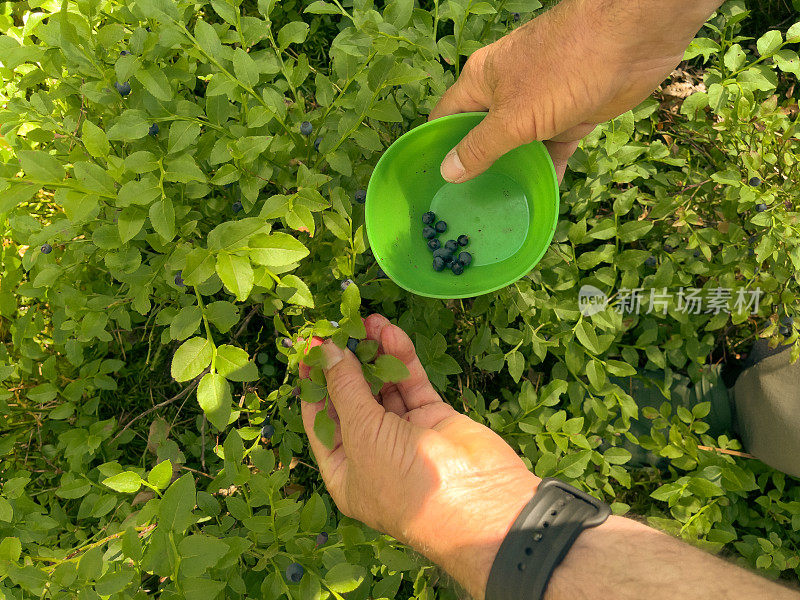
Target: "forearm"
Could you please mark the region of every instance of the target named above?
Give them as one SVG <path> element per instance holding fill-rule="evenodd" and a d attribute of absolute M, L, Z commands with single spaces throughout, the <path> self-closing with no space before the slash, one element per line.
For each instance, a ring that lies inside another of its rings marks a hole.
<path fill-rule="evenodd" d="M 768 597 L 772 600 L 799 600 L 799 594 L 633 520 L 612 516 L 601 526 L 583 531 L 561 564 L 553 573 L 545 595 L 545 600 L 571 600 L 613 598 L 617 600 L 675 600 L 707 600 L 711 599 L 740 600 Z"/>

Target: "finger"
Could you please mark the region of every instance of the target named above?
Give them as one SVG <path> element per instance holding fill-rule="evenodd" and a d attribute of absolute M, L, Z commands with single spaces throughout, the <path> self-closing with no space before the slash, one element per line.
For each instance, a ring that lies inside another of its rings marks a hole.
<path fill-rule="evenodd" d="M 406 413 L 405 405 L 401 394 L 397 386 L 392 383 L 383 385 L 381 389 L 380 394 L 380 400 L 385 409 L 401 417 Z M 372 314 L 365 321 L 365 325 L 367 334 L 367 338 L 378 342 L 379 346 L 378 351 L 380 355 L 385 353 L 381 345 L 381 333 L 384 328 L 390 324 L 389 320 L 379 314 Z"/>
<path fill-rule="evenodd" d="M 346 349 L 342 349 L 329 341 L 323 344 L 323 351 L 326 366 L 324 370 L 327 383 L 328 394 L 338 414 L 344 443 L 349 450 L 352 444 L 358 444 L 365 439 L 370 439 L 379 427 L 384 410 L 376 401 L 362 372 L 360 363 L 353 353 Z"/>
<path fill-rule="evenodd" d="M 403 362 L 409 371 L 409 377 L 400 382 L 396 383 L 397 388 L 402 396 L 404 404 L 407 410 L 412 410 L 430 404 L 442 402 L 441 398 L 434 389 L 416 353 L 413 343 L 407 334 L 400 328 L 389 323 L 381 330 L 381 347 L 385 353 L 394 356 Z"/>
<path fill-rule="evenodd" d="M 301 402 L 301 412 L 304 428 L 309 439 L 310 447 L 319 467 L 323 479 L 332 497 L 340 499 L 343 495 L 341 489 L 345 480 L 346 458 L 340 435 L 340 427 L 337 427 L 337 432 L 332 450 L 328 449 L 317 436 L 314 430 L 314 424 L 317 413 L 324 409 L 325 403 L 321 402 L 313 403 Z"/>
<path fill-rule="evenodd" d="M 491 104 L 491 96 L 483 81 L 486 50 L 479 50 L 469 58 L 460 77 L 444 94 L 430 114 L 429 121 L 443 116 L 465 112 L 480 111 L 487 111 Z"/>
<path fill-rule="evenodd" d="M 578 141 L 572 142 L 565 142 L 545 141 L 544 143 L 551 157 L 557 176 L 557 180 L 560 184 L 564 176 L 567 167 L 568 161 L 577 148 L 579 143 Z"/>
<path fill-rule="evenodd" d="M 447 154 L 441 165 L 440 171 L 443 178 L 447 181 L 453 183 L 461 183 L 471 179 L 484 172 L 498 159 L 506 153 L 529 140 L 522 139 L 518 133 L 509 129 L 508 124 L 511 120 L 502 115 L 498 110 L 492 109 L 478 125 L 468 132 L 458 145 Z"/>

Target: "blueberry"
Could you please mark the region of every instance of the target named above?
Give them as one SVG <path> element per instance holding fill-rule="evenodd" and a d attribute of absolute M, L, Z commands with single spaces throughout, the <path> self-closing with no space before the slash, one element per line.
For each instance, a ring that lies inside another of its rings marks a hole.
<path fill-rule="evenodd" d="M 120 52 L 120 56 L 122 56 L 129 55 L 130 53 L 129 51 L 123 50 L 121 51 Z"/>
<path fill-rule="evenodd" d="M 791 333 L 791 329 L 790 328 L 785 326 L 781 326 L 779 329 L 779 333 L 785 337 L 789 337 Z"/>
<path fill-rule="evenodd" d="M 301 123 L 300 130 L 301 134 L 305 136 L 310 136 L 313 131 L 313 125 L 308 121 L 304 121 Z"/>
<path fill-rule="evenodd" d="M 760 203 L 756 205 L 755 208 L 757 212 L 762 212 L 766 211 L 768 207 L 767 206 L 765 203 Z"/>
<path fill-rule="evenodd" d="M 281 341 L 282 346 L 285 348 L 290 348 L 294 345 L 291 339 L 287 337 L 284 337 Z"/>
<path fill-rule="evenodd" d="M 438 221 L 435 226 L 435 230 L 439 233 L 443 233 L 447 231 L 447 226 L 446 222 L 442 221 Z"/>
<path fill-rule="evenodd" d="M 758 177 L 754 176 L 748 181 L 749 185 L 753 187 L 758 187 L 762 184 L 762 180 Z"/>
<path fill-rule="evenodd" d="M 367 195 L 365 190 L 357 190 L 354 195 L 354 198 L 357 203 L 361 204 L 365 204 Z"/>
<path fill-rule="evenodd" d="M 271 438 L 275 434 L 275 429 L 273 425 L 269 423 L 267 423 L 262 426 L 260 434 L 261 442 L 265 442 Z"/>
<path fill-rule="evenodd" d="M 439 257 L 446 260 L 448 257 L 452 257 L 453 252 L 446 247 L 442 247 L 435 250 L 433 254 L 434 257 Z"/>
<path fill-rule="evenodd" d="M 431 238 L 427 243 L 428 248 L 433 251 L 437 250 L 441 247 L 441 243 L 439 239 L 435 238 Z"/>
<path fill-rule="evenodd" d="M 422 217 L 422 222 L 427 225 L 431 225 L 435 222 L 436 216 L 434 212 L 433 211 L 429 211 L 429 212 L 424 213 Z"/>
<path fill-rule="evenodd" d="M 52 252 L 52 246 L 48 243 L 46 243 L 41 246 L 41 253 L 44 254 L 48 254 Z"/>
<path fill-rule="evenodd" d="M 445 267 L 445 261 L 442 257 L 438 256 L 436 256 L 433 260 L 432 265 L 434 270 L 438 272 L 443 270 Z"/>
<path fill-rule="evenodd" d="M 460 275 L 463 273 L 464 269 L 463 265 L 460 262 L 456 261 L 454 262 L 453 262 L 450 268 L 454 275 Z"/>
<path fill-rule="evenodd" d="M 472 255 L 468 252 L 461 252 L 458 256 L 458 262 L 462 264 L 465 267 L 472 263 Z"/>
<path fill-rule="evenodd" d="M 448 249 L 452 252 L 455 252 L 458 248 L 458 244 L 454 239 L 453 241 L 452 239 L 447 241 L 444 245 L 444 247 Z"/>
<path fill-rule="evenodd" d="M 323 531 L 318 534 L 316 538 L 316 546 L 318 547 L 322 546 L 326 543 L 327 543 L 329 537 L 327 533 Z"/>
<path fill-rule="evenodd" d="M 698 249 L 695 249 L 693 255 L 696 258 L 700 257 L 701 253 L 702 252 Z"/>
<path fill-rule="evenodd" d="M 358 344 L 359 344 L 359 340 L 353 337 L 349 338 L 346 345 L 349 350 L 355 354 Z"/>
<path fill-rule="evenodd" d="M 330 321 L 331 326 L 335 328 L 338 328 L 339 326 L 339 322 L 337 321 Z"/>
<path fill-rule="evenodd" d="M 384 279 L 387 278 L 386 274 L 383 270 L 379 268 L 376 273 L 376 278 L 380 279 Z"/>
<path fill-rule="evenodd" d="M 158 135 L 159 131 L 159 126 L 157 123 L 153 123 L 150 127 L 148 131 L 149 135 L 154 137 Z"/>
<path fill-rule="evenodd" d="M 423 230 L 423 237 L 426 239 L 433 239 L 436 235 L 436 230 L 430 226 L 426 226 Z"/>
<path fill-rule="evenodd" d="M 340 285 L 341 290 L 343 291 L 347 289 L 353 282 L 351 279 L 347 279 L 343 281 L 342 281 Z"/>
<path fill-rule="evenodd" d="M 285 573 L 288 581 L 292 583 L 299 583 L 304 575 L 304 570 L 303 566 L 298 563 L 291 563 L 286 569 Z"/>
<path fill-rule="evenodd" d="M 451 265 L 454 261 L 452 254 L 448 254 L 448 255 L 444 257 L 445 265 Z"/>
<path fill-rule="evenodd" d="M 124 97 L 128 95 L 131 91 L 131 86 L 127 81 L 122 83 L 116 82 L 114 85 L 119 94 Z"/>
<path fill-rule="evenodd" d="M 644 262 L 645 265 L 649 267 L 654 267 L 657 263 L 657 259 L 653 256 L 649 256 Z"/>
<path fill-rule="evenodd" d="M 781 317 L 780 321 L 782 325 L 787 326 L 787 327 L 792 325 L 793 323 L 793 318 L 787 315 L 785 315 Z"/>
<path fill-rule="evenodd" d="M 243 210 L 243 206 L 241 202 L 237 201 L 232 204 L 232 212 L 237 213 Z"/>
<path fill-rule="evenodd" d="M 668 253 L 673 253 L 676 249 L 676 247 L 674 247 L 668 244 L 664 244 L 663 247 L 664 251 Z"/>
<path fill-rule="evenodd" d="M 175 276 L 174 281 L 177 286 L 181 287 L 185 287 L 185 284 L 182 278 L 181 272 L 178 272 Z"/>
<path fill-rule="evenodd" d="M 514 21 L 517 22 L 519 21 L 521 17 L 520 13 L 513 13 L 512 16 Z"/>
<path fill-rule="evenodd" d="M 323 138 L 322 137 L 318 137 L 314 142 L 314 147 L 316 151 L 319 151 L 320 146 L 323 140 Z"/>
<path fill-rule="evenodd" d="M 469 243 L 469 236 L 465 234 L 463 234 L 458 237 L 457 241 L 459 245 L 464 247 L 468 245 Z"/>
<path fill-rule="evenodd" d="M 301 388 L 299 387 L 294 387 L 291 393 L 293 397 L 300 397 L 301 393 Z"/>

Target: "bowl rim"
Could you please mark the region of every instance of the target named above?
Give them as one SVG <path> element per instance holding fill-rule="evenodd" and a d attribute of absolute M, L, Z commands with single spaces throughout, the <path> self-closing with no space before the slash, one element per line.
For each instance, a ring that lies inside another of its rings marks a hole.
<path fill-rule="evenodd" d="M 558 223 L 560 204 L 560 194 L 558 180 L 554 165 L 548 151 L 541 141 L 534 141 L 527 145 L 536 145 L 544 152 L 555 189 L 555 194 L 553 198 L 555 205 L 554 215 L 546 242 L 525 271 L 512 277 L 500 284 L 490 286 L 477 293 L 443 294 L 423 292 L 411 288 L 396 281 L 386 269 L 385 261 L 376 250 L 372 242 L 371 223 L 369 216 L 370 194 L 376 174 L 387 167 L 383 164 L 389 161 L 392 150 L 400 141 L 430 127 L 436 127 L 447 121 L 479 117 L 483 118 L 489 113 L 485 112 L 464 112 L 444 116 L 424 123 L 407 131 L 385 149 L 374 167 L 367 186 L 367 196 L 365 204 L 365 228 L 370 247 L 377 263 L 386 274 L 389 279 L 403 289 L 417 296 L 439 299 L 458 299 L 478 297 L 504 288 L 518 281 L 524 277 L 539 263 L 550 246 Z"/>

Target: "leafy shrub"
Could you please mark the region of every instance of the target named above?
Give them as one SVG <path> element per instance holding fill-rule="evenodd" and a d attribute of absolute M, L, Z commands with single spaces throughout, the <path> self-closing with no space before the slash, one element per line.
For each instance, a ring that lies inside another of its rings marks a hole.
<path fill-rule="evenodd" d="M 699 390 L 688 406 L 665 403 L 639 409 L 631 388 L 634 376 L 649 373 L 665 396 L 677 385 L 701 388 L 719 376 L 715 363 L 746 350 L 756 336 L 792 344 L 793 359 L 800 353 L 797 326 L 782 330 L 779 318 L 798 316 L 797 152 L 794 89 L 786 74 L 797 76 L 800 26 L 769 31 L 754 41 L 740 34 L 749 16 L 742 2 L 728 2 L 687 52 L 690 95 L 683 101 L 657 96 L 598 129 L 582 143 L 563 188 L 561 220 L 549 253 L 529 276 L 496 294 L 450 303 L 413 297 L 381 277 L 369 251 L 356 191 L 364 188 L 380 152 L 402 133 L 420 123 L 471 52 L 533 16 L 539 2 L 364 2 L 211 0 L 210 4 L 165 0 L 60 3 L 48 0 L 1 6 L 0 219 L 4 240 L 0 255 L 0 475 L 0 592 L 9 597 L 135 597 L 159 591 L 163 597 L 454 597 L 430 566 L 390 539 L 336 514 L 305 446 L 297 396 L 296 367 L 312 336 L 363 337 L 362 312 L 381 311 L 411 333 L 431 379 L 449 401 L 503 435 L 538 475 L 576 481 L 623 513 L 632 508 L 657 525 L 713 550 L 724 549 L 774 576 L 799 574 L 800 487 L 795 480 L 734 453 L 742 448 L 728 433 L 710 430 L 711 404 Z M 687 314 L 671 303 L 665 314 L 623 314 L 610 308 L 586 318 L 578 309 L 578 289 L 587 283 L 611 294 L 623 288 L 762 289 L 758 313 Z M 632 452 L 658 458 L 657 468 L 631 467 Z M 299 393 L 310 400 L 322 394 L 320 381 L 305 383 Z M 284 575 L 293 561 L 306 569 L 298 585 Z M 383 380 L 398 376 L 390 364 L 372 375 Z M 331 423 L 322 417 L 316 430 L 330 437 Z M 269 441 L 259 435 L 267 422 L 275 428 Z"/>

